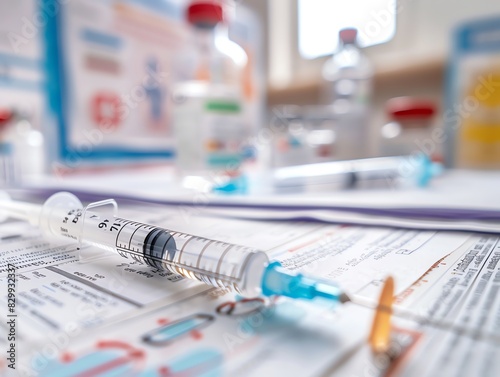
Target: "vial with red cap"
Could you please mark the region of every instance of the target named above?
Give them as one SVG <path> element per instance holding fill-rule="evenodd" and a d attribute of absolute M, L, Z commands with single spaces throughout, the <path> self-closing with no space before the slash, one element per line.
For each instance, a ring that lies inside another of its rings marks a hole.
<path fill-rule="evenodd" d="M 339 159 L 349 159 L 365 157 L 371 153 L 368 149 L 369 133 L 368 125 L 372 88 L 373 67 L 370 61 L 362 52 L 357 43 L 357 30 L 353 28 L 346 28 L 339 31 L 339 47 L 332 57 L 326 61 L 323 67 L 322 74 L 324 81 L 324 95 L 325 103 L 331 107 L 332 114 L 335 119 L 335 133 L 337 137 L 337 145 L 336 154 Z"/>
<path fill-rule="evenodd" d="M 245 103 L 243 97 L 243 81 L 244 70 L 247 64 L 247 55 L 239 45 L 229 39 L 228 27 L 223 8 L 220 3 L 212 1 L 194 1 L 186 8 L 186 20 L 191 26 L 191 43 L 187 45 L 180 59 L 180 76 L 182 80 L 175 85 L 173 93 L 173 123 L 177 148 L 177 167 L 180 174 L 186 176 L 198 175 L 211 176 L 215 173 L 238 170 L 244 161 L 246 143 L 249 138 L 250 127 L 245 116 Z"/>
<path fill-rule="evenodd" d="M 405 155 L 417 152 L 421 152 L 434 159 L 440 157 L 441 146 L 432 141 L 433 120 L 437 110 L 434 101 L 426 99 L 413 97 L 399 97 L 388 100 L 385 107 L 387 117 L 389 121 L 380 129 L 380 142 L 379 155 L 386 156 Z"/>
<path fill-rule="evenodd" d="M 15 180 L 13 153 L 12 143 L 6 138 L 7 130 L 10 124 L 14 117 L 14 113 L 11 109 L 7 108 L 0 108 L 0 187 L 4 188 L 4 187 L 12 185 Z"/>
<path fill-rule="evenodd" d="M 12 186 L 38 179 L 45 173 L 45 156 L 46 152 L 43 134 L 37 129 L 33 125 L 31 121 L 33 114 L 29 108 L 24 108 L 20 107 L 14 108 L 0 108 L 0 184 L 8 186 Z"/>

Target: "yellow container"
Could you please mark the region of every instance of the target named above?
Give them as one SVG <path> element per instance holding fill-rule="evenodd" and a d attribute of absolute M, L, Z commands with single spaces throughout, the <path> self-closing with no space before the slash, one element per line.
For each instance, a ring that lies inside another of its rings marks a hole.
<path fill-rule="evenodd" d="M 462 121 L 457 134 L 457 140 L 455 153 L 458 167 L 471 168 L 497 169 L 500 168 L 500 68 L 497 66 L 490 70 L 484 70 L 475 76 L 470 82 L 462 98 L 461 117 Z"/>

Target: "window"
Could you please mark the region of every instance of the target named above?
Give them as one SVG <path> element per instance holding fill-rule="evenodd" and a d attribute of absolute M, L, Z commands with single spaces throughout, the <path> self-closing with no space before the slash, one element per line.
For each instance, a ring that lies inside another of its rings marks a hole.
<path fill-rule="evenodd" d="M 364 47 L 389 41 L 395 35 L 396 19 L 396 0 L 298 0 L 298 30 L 299 50 L 302 57 L 309 59 L 332 54 L 338 46 L 338 31 L 346 27 L 354 27 L 358 29 L 358 39 L 360 46 Z"/>

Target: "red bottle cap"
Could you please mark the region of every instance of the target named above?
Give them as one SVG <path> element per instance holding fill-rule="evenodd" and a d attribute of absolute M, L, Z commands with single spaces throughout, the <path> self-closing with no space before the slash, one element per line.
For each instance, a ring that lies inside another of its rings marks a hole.
<path fill-rule="evenodd" d="M 413 119 L 430 119 L 436 112 L 436 106 L 434 102 L 430 100 L 423 99 L 412 97 L 398 97 L 390 99 L 386 103 L 386 111 L 388 116 L 394 120 Z"/>
<path fill-rule="evenodd" d="M 223 21 L 223 12 L 222 7 L 219 3 L 212 1 L 201 1 L 190 4 L 187 9 L 187 19 L 189 23 L 197 25 L 202 25 L 213 26 L 222 21 Z"/>
<path fill-rule="evenodd" d="M 6 124 L 12 119 L 14 114 L 12 110 L 4 108 L 0 108 L 0 126 L 2 126 Z"/>

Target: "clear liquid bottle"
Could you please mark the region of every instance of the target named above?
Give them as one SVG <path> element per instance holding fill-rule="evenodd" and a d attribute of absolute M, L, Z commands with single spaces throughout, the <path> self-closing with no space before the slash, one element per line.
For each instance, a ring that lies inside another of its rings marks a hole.
<path fill-rule="evenodd" d="M 5 137 L 8 132 L 8 127 L 12 120 L 14 115 L 12 110 L 0 108 L 0 188 L 5 188 L 14 185 L 16 177 L 14 168 L 14 164 L 12 143 Z"/>
<path fill-rule="evenodd" d="M 368 150 L 369 146 L 369 134 L 368 123 L 372 89 L 373 66 L 356 44 L 357 29 L 349 28 L 339 31 L 339 50 L 324 64 L 322 73 L 324 81 L 324 96 L 327 104 L 331 106 L 336 122 L 337 149 L 336 154 L 339 159 L 350 159 L 364 157 L 370 154 Z"/>
<path fill-rule="evenodd" d="M 45 171 L 45 141 L 42 132 L 35 128 L 31 121 L 32 115 L 30 111 L 19 109 L 15 111 L 15 121 L 7 134 L 7 138 L 12 144 L 16 178 L 20 182 L 40 179 L 43 175 Z"/>
<path fill-rule="evenodd" d="M 197 1 L 187 7 L 187 19 L 192 28 L 192 44 L 187 47 L 178 63 L 182 81 L 176 84 L 174 90 L 174 116 L 173 120 L 177 143 L 177 166 L 181 175 L 199 175 L 208 176 L 229 171 L 237 171 L 244 160 L 244 147 L 249 136 L 244 114 L 243 87 L 243 72 L 247 62 L 246 53 L 240 46 L 229 39 L 227 25 L 224 21 L 223 9 L 219 4 L 207 1 Z"/>

